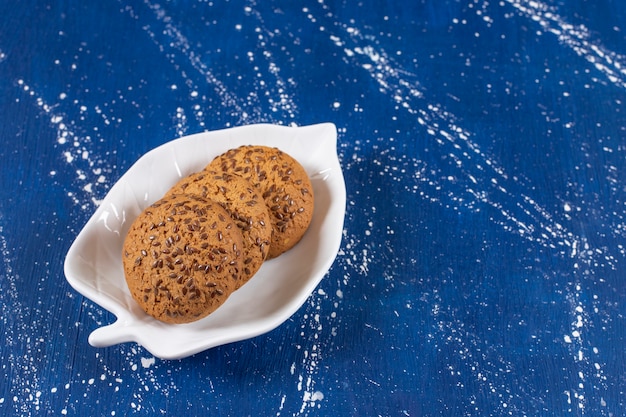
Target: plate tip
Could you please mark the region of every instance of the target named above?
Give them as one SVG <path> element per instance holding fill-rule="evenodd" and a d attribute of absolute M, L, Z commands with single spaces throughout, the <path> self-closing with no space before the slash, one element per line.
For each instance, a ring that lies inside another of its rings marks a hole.
<path fill-rule="evenodd" d="M 92 331 L 88 338 L 89 344 L 94 347 L 106 347 L 127 342 L 133 341 L 132 335 L 129 331 L 128 327 L 121 325 L 119 320 L 111 324 L 98 328 Z"/>

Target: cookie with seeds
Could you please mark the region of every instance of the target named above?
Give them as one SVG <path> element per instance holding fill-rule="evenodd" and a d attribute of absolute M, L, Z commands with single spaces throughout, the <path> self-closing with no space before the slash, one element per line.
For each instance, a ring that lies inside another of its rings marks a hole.
<path fill-rule="evenodd" d="M 243 237 L 241 277 L 239 287 L 248 281 L 260 268 L 267 256 L 270 245 L 272 231 L 268 209 L 260 193 L 243 177 L 223 172 L 205 170 L 185 176 L 169 190 L 167 194 L 193 194 L 208 198 L 222 205 L 242 232 Z"/>
<path fill-rule="evenodd" d="M 300 163 L 288 154 L 276 148 L 264 146 L 245 145 L 228 151 L 218 156 L 209 163 L 204 170 L 239 175 L 247 179 L 252 185 L 258 189 L 268 208 L 272 227 L 272 239 L 269 251 L 269 258 L 275 258 L 290 249 L 301 240 L 312 220 L 314 205 L 314 197 L 312 185 L 307 173 Z"/>
<path fill-rule="evenodd" d="M 220 204 L 199 196 L 179 194 L 166 196 L 145 209 L 133 222 L 123 244 L 122 259 L 125 278 L 133 298 L 146 313 L 161 321 L 168 323 L 186 323 L 201 319 L 217 309 L 239 285 L 243 263 L 241 252 L 243 241 L 242 233 L 228 213 Z"/>

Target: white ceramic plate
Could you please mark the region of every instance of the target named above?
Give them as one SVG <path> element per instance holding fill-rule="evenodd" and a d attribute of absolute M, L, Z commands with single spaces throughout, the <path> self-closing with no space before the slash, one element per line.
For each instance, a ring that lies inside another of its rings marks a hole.
<path fill-rule="evenodd" d="M 149 152 L 137 161 L 112 188 L 69 249 L 64 266 L 67 280 L 74 289 L 115 315 L 117 319 L 114 323 L 94 330 L 89 337 L 89 343 L 98 348 L 126 342 L 137 342 L 157 357 L 168 359 L 182 358 L 212 347 L 253 337 L 276 328 L 299 309 L 332 265 L 341 243 L 346 201 L 345 185 L 336 150 L 337 131 L 332 123 L 324 123 L 305 127 L 288 127 L 264 124 L 246 126 L 192 135 L 171 141 Z M 174 325 L 162 323 L 145 314 L 133 300 L 126 285 L 121 262 L 122 244 L 131 223 L 143 209 L 158 199 L 183 176 L 201 169 L 217 155 L 231 148 L 247 144 L 275 146 L 295 157 L 310 175 L 315 195 L 314 215 L 309 229 L 303 238 L 294 248 L 275 259 L 266 262 L 252 279 L 228 298 L 224 305 L 207 317 L 193 323 Z"/>

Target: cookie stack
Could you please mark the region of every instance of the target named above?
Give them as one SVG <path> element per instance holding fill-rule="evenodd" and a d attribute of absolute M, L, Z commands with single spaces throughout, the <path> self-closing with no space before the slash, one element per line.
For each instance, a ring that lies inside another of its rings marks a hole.
<path fill-rule="evenodd" d="M 314 198 L 310 179 L 301 164 L 288 154 L 276 148 L 248 145 L 229 150 L 213 159 L 203 170 L 183 178 L 168 191 L 164 197 L 145 209 L 132 224 L 123 244 L 122 258 L 125 277 L 132 296 L 145 312 L 159 320 L 168 323 L 188 323 L 204 317 L 216 310 L 236 290 L 246 283 L 258 270 L 265 260 L 278 257 L 298 243 L 308 228 L 313 216 Z"/>

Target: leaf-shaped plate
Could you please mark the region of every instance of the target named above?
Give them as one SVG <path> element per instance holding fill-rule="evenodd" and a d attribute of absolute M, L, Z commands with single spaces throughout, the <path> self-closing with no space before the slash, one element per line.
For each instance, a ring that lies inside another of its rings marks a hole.
<path fill-rule="evenodd" d="M 324 123 L 302 127 L 289 127 L 266 124 L 251 125 L 186 136 L 164 144 L 141 157 L 111 189 L 71 246 L 66 257 L 64 268 L 67 281 L 78 292 L 112 313 L 118 318 L 114 323 L 94 330 L 89 337 L 89 343 L 97 348 L 132 341 L 140 344 L 157 357 L 168 359 L 182 358 L 212 347 L 253 337 L 274 329 L 296 312 L 319 283 L 333 263 L 341 243 L 346 202 L 345 185 L 336 150 L 337 133 L 334 124 Z M 291 155 L 301 163 L 311 178 L 315 197 L 314 213 L 311 225 L 302 240 L 293 248 L 279 257 L 266 262 L 252 279 L 230 296 L 220 308 L 207 317 L 192 323 L 175 325 L 162 323 L 145 314 L 132 298 L 125 282 L 121 259 L 123 241 L 132 222 L 144 208 L 160 198 L 183 176 L 201 170 L 217 155 L 229 149 L 250 144 L 276 147 Z"/>

